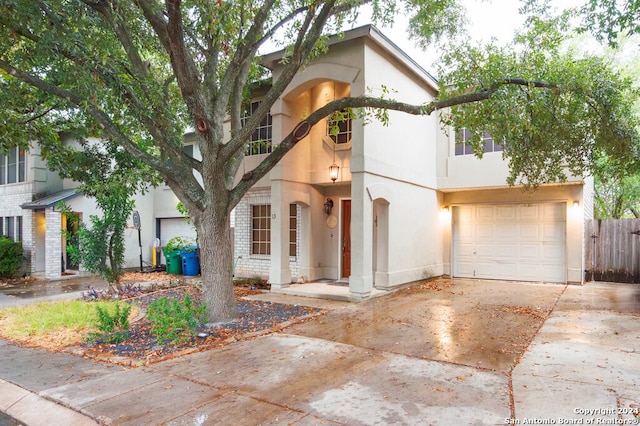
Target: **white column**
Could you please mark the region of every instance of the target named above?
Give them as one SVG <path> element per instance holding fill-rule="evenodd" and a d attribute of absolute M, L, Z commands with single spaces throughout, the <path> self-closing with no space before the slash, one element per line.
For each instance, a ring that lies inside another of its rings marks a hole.
<path fill-rule="evenodd" d="M 288 199 L 285 195 L 285 182 L 278 180 L 271 180 L 271 257 L 269 279 L 272 288 L 283 288 L 288 286 L 291 282 L 291 272 L 289 264 L 289 204 Z"/>
<path fill-rule="evenodd" d="M 364 173 L 353 173 L 352 178 L 351 196 L 352 200 L 351 233 L 351 275 L 349 278 L 349 288 L 351 296 L 354 300 L 365 300 L 369 297 L 373 287 L 372 239 L 373 235 L 372 222 L 372 203 L 368 195 L 365 190 L 365 180 Z"/>

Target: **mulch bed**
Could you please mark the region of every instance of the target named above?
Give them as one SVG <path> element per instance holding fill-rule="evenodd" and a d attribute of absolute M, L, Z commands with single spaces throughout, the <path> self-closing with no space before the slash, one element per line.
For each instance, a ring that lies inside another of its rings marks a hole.
<path fill-rule="evenodd" d="M 187 354 L 225 345 L 240 340 L 252 338 L 261 335 L 278 331 L 294 323 L 302 322 L 327 312 L 317 308 L 243 299 L 247 295 L 263 293 L 262 291 L 243 288 L 234 288 L 238 317 L 235 321 L 210 327 L 204 325 L 198 328 L 197 333 L 206 333 L 206 337 L 193 337 L 183 343 L 173 343 L 159 344 L 155 336 L 150 333 L 150 324 L 145 315 L 131 323 L 126 340 L 121 343 L 111 344 L 96 342 L 83 343 L 80 347 L 71 348 L 70 352 L 87 357 L 118 364 L 136 366 L 145 365 Z M 140 306 L 143 313 L 151 303 L 162 297 L 172 298 L 182 301 L 188 291 L 195 303 L 200 303 L 202 298 L 201 292 L 196 287 L 186 285 L 138 295 L 127 300 Z"/>

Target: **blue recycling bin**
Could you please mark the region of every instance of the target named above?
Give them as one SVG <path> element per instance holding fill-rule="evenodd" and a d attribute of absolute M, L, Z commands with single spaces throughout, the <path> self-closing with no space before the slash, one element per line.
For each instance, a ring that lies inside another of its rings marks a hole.
<path fill-rule="evenodd" d="M 182 274 L 186 276 L 197 276 L 200 272 L 200 267 L 198 253 L 197 248 L 194 247 L 187 250 L 181 250 L 182 266 Z"/>

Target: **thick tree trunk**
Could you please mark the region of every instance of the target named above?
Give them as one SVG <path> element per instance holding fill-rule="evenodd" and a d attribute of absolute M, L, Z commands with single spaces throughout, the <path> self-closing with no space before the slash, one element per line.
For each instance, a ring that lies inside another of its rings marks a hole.
<path fill-rule="evenodd" d="M 193 217 L 198 233 L 198 241 L 200 248 L 200 262 L 203 285 L 203 295 L 209 309 L 209 319 L 210 323 L 228 322 L 236 318 L 237 314 L 233 290 L 232 272 L 233 254 L 229 214 L 225 212 L 216 212 L 214 208 L 210 208 Z"/>

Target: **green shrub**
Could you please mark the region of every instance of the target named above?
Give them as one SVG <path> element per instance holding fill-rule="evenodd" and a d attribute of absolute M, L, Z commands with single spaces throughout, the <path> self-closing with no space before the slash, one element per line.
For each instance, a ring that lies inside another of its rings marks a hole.
<path fill-rule="evenodd" d="M 207 307 L 203 304 L 198 306 L 194 305 L 190 295 L 186 293 L 182 301 L 171 299 L 164 297 L 151 303 L 147 311 L 147 317 L 151 324 L 151 332 L 157 337 L 158 343 L 163 344 L 167 342 L 178 343 L 184 342 L 193 337 L 198 326 L 206 321 L 207 313 Z"/>
<path fill-rule="evenodd" d="M 108 311 L 110 310 L 96 304 L 96 309 L 98 318 L 98 322 L 97 326 L 100 331 L 107 333 L 111 333 L 117 329 L 124 330 L 129 330 L 129 322 L 128 318 L 132 307 L 128 304 L 116 303 L 113 314 Z"/>
<path fill-rule="evenodd" d="M 131 310 L 131 305 L 125 303 L 117 302 L 103 306 L 101 305 L 96 305 L 96 326 L 102 333 L 93 333 L 89 336 L 89 340 L 98 340 L 107 343 L 119 343 L 125 340 L 128 336 L 129 322 L 128 318 Z"/>
<path fill-rule="evenodd" d="M 0 278 L 12 278 L 21 265 L 23 251 L 21 242 L 15 242 L 10 238 L 4 236 L 0 236 Z"/>

